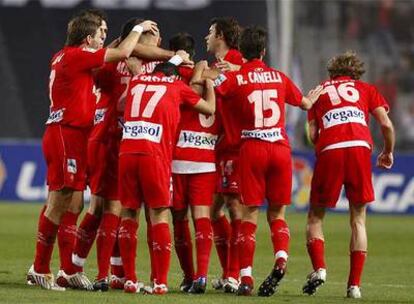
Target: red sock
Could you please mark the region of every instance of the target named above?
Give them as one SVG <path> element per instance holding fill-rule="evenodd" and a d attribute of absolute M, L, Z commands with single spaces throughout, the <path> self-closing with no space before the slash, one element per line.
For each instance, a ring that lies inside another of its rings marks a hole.
<path fill-rule="evenodd" d="M 193 280 L 194 276 L 193 255 L 192 250 L 192 246 L 191 235 L 188 220 L 177 220 L 173 222 L 174 230 L 174 238 L 175 248 L 180 265 L 186 279 Z"/>
<path fill-rule="evenodd" d="M 83 267 L 95 239 L 100 222 L 101 218 L 87 212 L 78 228 L 76 240 L 72 257 L 72 267 L 68 274 L 72 274 L 74 273 L 83 271 Z"/>
<path fill-rule="evenodd" d="M 196 278 L 203 277 L 207 277 L 209 263 L 212 245 L 213 233 L 210 218 L 205 217 L 203 218 L 199 218 L 194 221 L 195 231 L 196 250 L 197 258 L 197 273 Z"/>
<path fill-rule="evenodd" d="M 120 225 L 118 237 L 121 256 L 125 273 L 125 279 L 137 282 L 137 278 L 135 268 L 135 262 L 137 247 L 137 234 L 138 224 L 135 220 L 129 219 L 122 219 Z"/>
<path fill-rule="evenodd" d="M 233 220 L 231 223 L 232 231 L 231 229 L 231 234 L 230 247 L 228 259 L 228 277 L 231 277 L 237 280 L 238 280 L 240 272 L 239 253 L 238 236 L 240 231 L 241 221 L 242 220 Z"/>
<path fill-rule="evenodd" d="M 150 276 L 150 282 L 153 282 L 156 272 L 156 265 L 154 261 L 153 244 L 152 229 L 152 225 L 150 221 L 148 219 L 147 221 L 147 243 L 149 252 L 150 262 L 151 271 Z"/>
<path fill-rule="evenodd" d="M 257 225 L 250 222 L 246 221 L 241 223 L 240 229 L 239 240 L 239 251 L 240 271 L 241 279 L 242 283 L 246 284 L 253 285 L 252 270 L 254 256 L 255 246 L 256 241 L 255 236 Z"/>
<path fill-rule="evenodd" d="M 326 269 L 326 267 L 324 255 L 324 240 L 316 238 L 314 238 L 307 241 L 307 250 L 311 260 L 313 267 L 315 271 L 321 268 Z"/>
<path fill-rule="evenodd" d="M 125 276 L 122 259 L 121 256 L 119 246 L 119 239 L 118 234 L 113 248 L 113 250 L 112 255 L 110 260 L 111 266 L 111 273 L 119 278 L 124 278 Z"/>
<path fill-rule="evenodd" d="M 217 252 L 223 272 L 223 278 L 228 278 L 228 264 L 227 264 L 229 252 L 229 247 L 231 235 L 231 226 L 227 219 L 225 215 L 212 222 L 212 226 L 214 234 L 214 241 Z"/>
<path fill-rule="evenodd" d="M 109 213 L 104 213 L 99 227 L 98 229 L 96 242 L 97 252 L 98 275 L 97 278 L 99 280 L 108 277 L 109 268 L 111 257 L 115 243 L 116 243 L 118 226 L 119 224 L 119 217 L 113 214 Z"/>
<path fill-rule="evenodd" d="M 44 210 L 42 210 L 42 214 L 39 218 L 37 239 L 35 256 L 34 263 L 34 268 L 35 272 L 43 274 L 51 273 L 50 268 L 50 263 L 54 244 L 59 226 L 50 221 L 43 213 Z"/>
<path fill-rule="evenodd" d="M 77 229 L 76 225 L 78 217 L 79 217 L 79 213 L 73 213 L 68 211 L 62 216 L 57 235 L 59 251 L 60 261 L 60 269 L 67 270 L 71 269 L 72 265 L 72 254 L 74 249 L 76 238 Z"/>
<path fill-rule="evenodd" d="M 155 279 L 157 284 L 167 284 L 167 278 L 170 264 L 171 252 L 171 236 L 168 223 L 161 223 L 152 226 L 153 248 L 153 254 L 154 262 L 157 266 L 154 280 Z"/>
<path fill-rule="evenodd" d="M 350 256 L 350 271 L 348 281 L 348 287 L 353 286 L 360 286 L 362 273 L 367 253 L 366 251 L 351 251 Z"/>
<path fill-rule="evenodd" d="M 282 268 L 285 268 L 288 257 L 289 244 L 290 234 L 288 226 L 285 220 L 277 219 L 272 221 L 270 225 L 271 231 L 271 235 L 274 252 L 275 258 L 275 266 Z"/>

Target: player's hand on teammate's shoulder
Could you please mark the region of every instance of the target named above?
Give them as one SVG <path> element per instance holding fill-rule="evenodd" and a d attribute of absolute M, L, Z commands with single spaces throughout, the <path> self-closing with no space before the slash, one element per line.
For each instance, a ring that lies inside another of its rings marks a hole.
<path fill-rule="evenodd" d="M 313 104 L 317 101 L 319 97 L 323 92 L 323 86 L 319 85 L 318 86 L 313 89 L 312 89 L 308 92 L 307 97 L 311 102 Z"/>
<path fill-rule="evenodd" d="M 236 71 L 240 70 L 240 66 L 238 65 L 233 64 L 220 58 L 218 58 L 218 62 L 216 63 L 216 67 L 222 72 Z"/>
<path fill-rule="evenodd" d="M 151 20 L 145 20 L 145 21 L 139 24 L 143 29 L 143 32 L 147 32 L 149 31 L 155 34 L 159 33 L 159 29 L 158 28 L 157 23 Z"/>
<path fill-rule="evenodd" d="M 208 69 L 208 64 L 207 60 L 202 60 L 196 63 L 198 64 L 195 65 L 195 69 Z"/>
<path fill-rule="evenodd" d="M 186 51 L 182 50 L 178 50 L 175 54 L 181 57 L 183 61 L 181 65 L 184 66 L 192 68 L 194 67 L 194 63 L 190 58 L 190 56 Z"/>
<path fill-rule="evenodd" d="M 383 151 L 378 155 L 377 162 L 377 167 L 384 169 L 391 169 L 392 166 L 394 161 L 393 154 L 392 152 L 388 153 L 386 153 Z"/>

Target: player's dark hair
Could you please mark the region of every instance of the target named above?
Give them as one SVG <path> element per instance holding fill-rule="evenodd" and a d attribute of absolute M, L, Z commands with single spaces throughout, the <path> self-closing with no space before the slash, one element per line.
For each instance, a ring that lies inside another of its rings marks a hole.
<path fill-rule="evenodd" d="M 217 18 L 213 18 L 210 22 L 210 26 L 215 24 L 216 35 L 222 35 L 228 47 L 234 49 L 239 49 L 240 27 L 236 19 L 232 17 L 219 17 Z"/>
<path fill-rule="evenodd" d="M 96 32 L 99 28 L 101 26 L 102 20 L 101 18 L 93 15 L 80 15 L 72 18 L 68 24 L 67 32 L 67 36 L 65 45 L 70 46 L 80 46 L 89 35 L 94 36 Z"/>
<path fill-rule="evenodd" d="M 91 16 L 93 16 L 98 18 L 102 21 L 107 21 L 107 16 L 105 12 L 99 9 L 94 9 L 86 9 L 82 10 L 74 15 L 72 18 L 72 19 L 76 17 Z"/>
<path fill-rule="evenodd" d="M 265 29 L 261 27 L 257 26 L 249 27 L 244 29 L 241 35 L 240 44 L 240 50 L 244 58 L 249 61 L 253 59 L 259 59 L 264 53 L 266 47 L 267 33 Z"/>
<path fill-rule="evenodd" d="M 145 21 L 143 19 L 134 17 L 134 18 L 129 19 L 122 27 L 121 32 L 121 40 L 123 40 L 127 37 L 134 27 L 135 26 Z"/>
<path fill-rule="evenodd" d="M 191 60 L 195 54 L 195 41 L 193 37 L 189 34 L 184 32 L 180 32 L 173 36 L 169 41 L 169 49 L 173 51 L 183 50 L 187 52 L 190 56 Z"/>
<path fill-rule="evenodd" d="M 153 73 L 160 72 L 164 74 L 166 76 L 177 76 L 179 75 L 178 71 L 177 66 L 169 62 L 162 62 L 155 67 Z"/>
<path fill-rule="evenodd" d="M 352 78 L 357 80 L 361 78 L 361 77 L 365 72 L 364 66 L 364 62 L 357 56 L 356 52 L 352 51 L 348 51 L 340 55 L 331 58 L 328 62 L 327 68 L 330 78 L 334 78 L 340 76 L 348 76 Z"/>

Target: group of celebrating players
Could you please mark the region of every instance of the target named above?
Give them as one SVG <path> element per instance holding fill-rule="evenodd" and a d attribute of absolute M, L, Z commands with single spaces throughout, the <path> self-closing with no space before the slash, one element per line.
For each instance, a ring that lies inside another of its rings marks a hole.
<path fill-rule="evenodd" d="M 129 293 L 166 294 L 172 241 L 168 215 L 172 214 L 174 245 L 184 277 L 179 290 L 196 294 L 205 293 L 211 249 L 214 241 L 222 269 L 221 277 L 212 281 L 213 288 L 240 295 L 252 295 L 254 281 L 252 271 L 259 208 L 267 201 L 267 217 L 270 228 L 275 262 L 269 275 L 258 289 L 258 296 L 273 295 L 286 272 L 290 235 L 284 212 L 291 201 L 292 173 L 291 151 L 285 129 L 285 103 L 308 110 L 310 139 L 315 143 L 317 159 L 312 183 L 307 228 L 307 246 L 313 269 L 303 288 L 304 293 L 311 295 L 326 281 L 322 224 L 326 208 L 334 207 L 343 184 L 350 203 L 351 240 L 350 249 L 350 271 L 347 289 L 347 297 L 360 298 L 360 280 L 367 250 L 365 224 L 366 204 L 375 200 L 371 179 L 371 151 L 373 145 L 369 128 L 369 113 L 380 123 L 385 146 L 378 158 L 377 166 L 389 169 L 393 164 L 394 130 L 387 114 L 388 104 L 373 86 L 359 80 L 364 71 L 363 64 L 355 53 L 348 52 L 331 59 L 328 65 L 329 78 L 305 96 L 285 74 L 268 66 L 262 61 L 265 54 L 266 32 L 260 27 L 247 27 L 242 30 L 235 19 L 229 17 L 212 19 L 206 39 L 207 51 L 215 56 L 215 63 L 201 61 L 194 65 L 194 40 L 189 34 L 180 33 L 169 39 L 170 50 L 160 48 L 160 33 L 156 22 L 133 18 L 124 25 L 121 36 L 105 48 L 107 26 L 105 14 L 98 10 L 86 10 L 75 15 L 69 22 L 65 47 L 52 58 L 49 87 L 50 111 L 43 140 L 43 149 L 47 165 L 48 200 L 40 214 L 34 262 L 27 274 L 27 283 L 53 290 L 63 290 L 67 287 L 90 290 L 122 289 Z M 145 212 L 151 271 L 149 287 L 138 280 L 135 268 L 138 220 L 141 207 Z M 83 272 L 84 263 L 96 238 L 98 273 L 93 284 Z M 50 269 L 51 255 L 57 237 L 60 257 L 60 269 L 55 280 Z M 88 183 L 92 194 L 88 211 L 77 228 L 77 219 L 83 208 L 83 193 Z M 195 232 L 195 268 L 193 261 L 193 247 L 188 218 L 190 208 Z M 229 210 L 230 222 L 224 211 L 224 206 Z"/>

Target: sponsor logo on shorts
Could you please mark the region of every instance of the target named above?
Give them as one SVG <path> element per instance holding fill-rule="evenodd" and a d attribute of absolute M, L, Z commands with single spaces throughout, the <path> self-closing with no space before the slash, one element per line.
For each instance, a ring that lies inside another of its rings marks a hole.
<path fill-rule="evenodd" d="M 146 140 L 153 142 L 160 143 L 163 129 L 162 125 L 144 121 L 129 121 L 124 124 L 123 135 L 123 139 Z"/>
<path fill-rule="evenodd" d="M 270 128 L 272 129 L 262 130 L 258 130 L 260 129 L 254 130 L 242 130 L 242 134 L 241 137 L 244 138 L 259 139 L 265 141 L 271 142 L 275 142 L 284 139 L 283 135 L 281 133 L 281 128 Z"/>
<path fill-rule="evenodd" d="M 96 109 L 95 112 L 94 121 L 94 125 L 96 125 L 103 122 L 105 118 L 106 113 L 108 109 L 106 108 L 102 108 L 100 109 Z"/>
<path fill-rule="evenodd" d="M 209 150 L 214 150 L 218 137 L 218 136 L 210 133 L 182 130 L 180 133 L 179 139 L 176 146 L 183 148 L 193 148 Z"/>
<path fill-rule="evenodd" d="M 50 124 L 59 122 L 63 120 L 63 115 L 65 108 L 54 111 L 50 111 L 50 113 L 47 121 L 46 124 Z"/>
<path fill-rule="evenodd" d="M 357 123 L 362 125 L 367 126 L 364 112 L 356 107 L 349 106 L 347 107 L 343 107 L 331 110 L 326 113 L 323 117 L 323 124 L 325 129 L 338 125 L 349 123 Z"/>
<path fill-rule="evenodd" d="M 77 172 L 77 168 L 76 159 L 68 159 L 67 162 L 67 170 L 69 173 L 76 174 Z"/>

